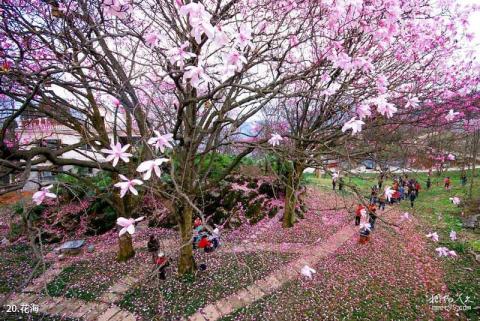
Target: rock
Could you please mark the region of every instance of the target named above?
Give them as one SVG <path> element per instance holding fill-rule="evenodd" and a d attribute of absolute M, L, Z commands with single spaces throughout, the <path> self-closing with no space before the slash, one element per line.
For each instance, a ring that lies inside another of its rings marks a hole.
<path fill-rule="evenodd" d="M 94 245 L 89 245 L 87 248 L 87 252 L 89 253 L 93 253 L 95 248 Z"/>
<path fill-rule="evenodd" d="M 469 228 L 473 229 L 478 228 L 480 227 L 480 214 L 475 214 L 477 215 L 473 215 L 463 220 L 463 227 L 465 228 Z"/>
<path fill-rule="evenodd" d="M 60 247 L 60 251 L 62 254 L 75 255 L 79 253 L 80 253 L 81 249 L 85 242 L 85 240 L 75 240 L 66 242 Z"/>

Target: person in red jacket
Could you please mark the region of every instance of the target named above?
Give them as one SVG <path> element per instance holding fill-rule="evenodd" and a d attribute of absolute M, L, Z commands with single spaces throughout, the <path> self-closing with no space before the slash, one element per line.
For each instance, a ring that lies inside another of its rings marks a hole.
<path fill-rule="evenodd" d="M 155 262 L 159 270 L 159 277 L 161 280 L 165 280 L 166 278 L 166 270 L 169 265 L 169 260 L 165 255 L 163 252 L 159 252 L 157 257 L 156 262 Z"/>
<path fill-rule="evenodd" d="M 358 204 L 356 209 L 355 212 L 355 224 L 356 226 L 360 225 L 360 221 L 362 212 L 362 210 L 365 210 L 365 208 L 362 204 Z"/>
<path fill-rule="evenodd" d="M 451 177 L 446 177 L 444 180 L 444 186 L 446 190 L 449 190 L 450 188 L 450 183 L 451 185 L 450 178 Z"/>

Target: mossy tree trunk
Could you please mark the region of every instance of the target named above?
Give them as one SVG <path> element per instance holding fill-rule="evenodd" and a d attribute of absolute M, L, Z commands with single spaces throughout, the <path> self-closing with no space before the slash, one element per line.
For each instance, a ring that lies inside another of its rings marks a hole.
<path fill-rule="evenodd" d="M 195 262 L 193 256 L 192 233 L 193 226 L 192 223 L 193 215 L 193 211 L 192 207 L 188 205 L 179 208 L 182 212 L 176 214 L 180 219 L 179 226 L 181 241 L 181 246 L 179 259 L 178 266 L 178 273 L 182 275 L 195 272 L 196 267 Z"/>
<path fill-rule="evenodd" d="M 117 261 L 121 262 L 126 261 L 136 255 L 133 246 L 132 237 L 128 232 L 119 237 L 119 251 L 117 257 Z"/>
<path fill-rule="evenodd" d="M 284 212 L 283 220 L 282 225 L 285 228 L 293 227 L 296 220 L 295 209 L 298 201 L 297 197 L 297 193 L 300 183 L 301 176 L 305 166 L 298 162 L 294 162 L 291 166 L 288 167 L 287 179 Z"/>

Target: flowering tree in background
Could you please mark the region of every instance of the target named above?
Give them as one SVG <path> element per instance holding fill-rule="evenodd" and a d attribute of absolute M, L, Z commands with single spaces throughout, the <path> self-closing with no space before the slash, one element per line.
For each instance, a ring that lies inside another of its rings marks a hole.
<path fill-rule="evenodd" d="M 350 163 L 354 168 L 358 162 L 367 158 L 379 161 L 379 152 L 386 150 L 388 143 L 396 148 L 403 142 L 413 143 L 412 138 L 422 135 L 421 128 L 431 128 L 433 123 L 439 130 L 454 121 L 462 119 L 468 110 L 479 108 L 477 104 L 465 103 L 470 100 L 478 79 L 478 64 L 474 61 L 473 53 L 460 46 L 470 36 L 465 30 L 468 9 L 461 8 L 452 1 L 440 3 L 440 7 L 427 1 L 333 1 L 319 4 L 318 8 L 325 14 L 315 25 L 313 42 L 305 42 L 299 36 L 291 39 L 297 49 L 296 58 L 299 62 L 304 60 L 305 52 L 311 53 L 319 65 L 308 77 L 291 84 L 265 109 L 266 135 L 271 135 L 271 150 L 289 164 L 286 184 L 285 212 L 283 226 L 288 227 L 293 225 L 299 182 L 303 171 L 307 166 L 323 167 L 331 160 Z M 454 99 L 462 98 L 463 104 L 458 104 L 453 108 L 450 102 Z M 409 130 L 398 136 L 407 125 Z"/>

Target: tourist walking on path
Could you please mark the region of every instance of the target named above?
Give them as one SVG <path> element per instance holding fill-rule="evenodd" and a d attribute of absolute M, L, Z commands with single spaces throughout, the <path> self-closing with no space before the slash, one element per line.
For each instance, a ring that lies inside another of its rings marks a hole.
<path fill-rule="evenodd" d="M 355 225 L 358 226 L 360 225 L 360 221 L 362 212 L 362 210 L 365 210 L 365 208 L 362 204 L 358 204 L 356 209 L 355 212 Z"/>
<path fill-rule="evenodd" d="M 410 203 L 412 208 L 414 207 L 414 203 L 416 198 L 416 191 L 414 190 L 413 189 L 410 193 L 409 197 L 410 199 Z"/>
<path fill-rule="evenodd" d="M 450 190 L 451 180 L 450 182 L 450 177 L 446 177 L 444 180 L 444 187 L 446 190 Z"/>
<path fill-rule="evenodd" d="M 370 204 L 368 210 L 369 210 L 369 214 L 370 218 L 369 217 L 369 222 L 371 226 L 371 229 L 374 229 L 376 218 L 377 220 L 376 212 L 376 208 L 375 204 Z"/>
<path fill-rule="evenodd" d="M 461 174 L 461 183 L 463 187 L 466 186 L 467 182 L 467 176 L 465 171 L 463 170 Z"/>

